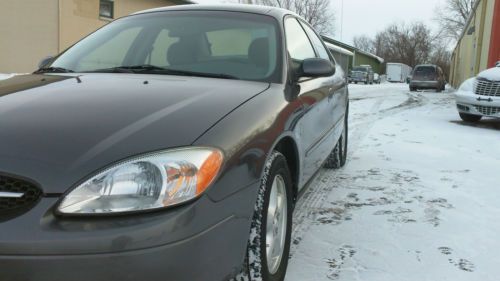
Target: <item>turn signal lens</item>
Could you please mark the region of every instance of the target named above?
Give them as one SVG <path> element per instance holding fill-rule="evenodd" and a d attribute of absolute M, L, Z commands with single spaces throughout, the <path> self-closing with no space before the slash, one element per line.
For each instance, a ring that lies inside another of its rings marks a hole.
<path fill-rule="evenodd" d="M 192 148 L 168 151 L 143 157 L 136 158 L 110 168 L 88 180 L 65 196 L 58 208 L 59 212 L 65 214 L 87 214 L 120 213 L 162 208 L 179 204 L 197 198 L 209 187 L 219 172 L 223 162 L 223 155 L 219 150 L 208 148 Z"/>

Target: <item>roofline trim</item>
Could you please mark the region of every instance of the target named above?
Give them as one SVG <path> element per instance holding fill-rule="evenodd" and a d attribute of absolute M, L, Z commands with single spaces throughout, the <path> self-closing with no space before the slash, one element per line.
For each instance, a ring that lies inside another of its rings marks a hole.
<path fill-rule="evenodd" d="M 379 61 L 379 63 L 384 63 L 385 61 L 383 58 L 379 57 L 374 54 L 361 50 L 355 47 L 350 45 L 343 42 L 341 42 L 330 37 L 323 35 L 321 36 L 323 40 L 331 44 L 335 45 L 339 43 L 342 45 L 348 46 L 354 50 L 354 53 L 358 52 L 365 55 L 373 58 Z"/>

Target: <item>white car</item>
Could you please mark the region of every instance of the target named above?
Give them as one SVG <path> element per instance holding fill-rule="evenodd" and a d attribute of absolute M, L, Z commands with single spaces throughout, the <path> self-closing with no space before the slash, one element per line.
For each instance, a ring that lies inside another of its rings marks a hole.
<path fill-rule="evenodd" d="M 477 77 L 471 78 L 462 83 L 459 89 L 455 94 L 457 107 L 461 119 L 467 122 L 477 122 L 483 117 L 489 117 L 500 118 L 500 60 L 494 68 L 489 69 L 479 73 Z"/>

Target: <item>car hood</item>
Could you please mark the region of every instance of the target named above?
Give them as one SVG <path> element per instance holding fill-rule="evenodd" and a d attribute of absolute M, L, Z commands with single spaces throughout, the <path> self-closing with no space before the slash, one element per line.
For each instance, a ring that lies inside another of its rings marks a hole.
<path fill-rule="evenodd" d="M 0 82 L 0 172 L 28 178 L 38 183 L 47 195 L 62 193 L 93 173 L 112 163 L 135 155 L 169 148 L 189 145 L 232 110 L 269 87 L 268 83 L 192 77 L 122 74 L 87 74 L 83 75 L 27 75 L 17 76 Z"/>
<path fill-rule="evenodd" d="M 492 81 L 500 81 L 500 67 L 494 67 L 483 71 L 479 73 L 477 77 L 480 78 L 486 79 Z"/>

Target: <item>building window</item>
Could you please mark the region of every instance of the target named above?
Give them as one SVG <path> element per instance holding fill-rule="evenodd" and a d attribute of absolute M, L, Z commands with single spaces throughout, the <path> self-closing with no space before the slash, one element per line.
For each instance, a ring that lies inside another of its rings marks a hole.
<path fill-rule="evenodd" d="M 100 3 L 99 16 L 102 17 L 111 19 L 114 18 L 114 2 L 110 0 L 100 0 Z"/>

